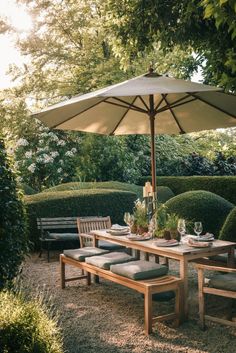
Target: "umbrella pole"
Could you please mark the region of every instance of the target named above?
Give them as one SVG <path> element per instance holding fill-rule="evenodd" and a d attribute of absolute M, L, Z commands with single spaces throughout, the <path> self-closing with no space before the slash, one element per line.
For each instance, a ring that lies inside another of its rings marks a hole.
<path fill-rule="evenodd" d="M 155 115 L 154 100 L 154 96 L 152 95 L 149 96 L 150 109 L 149 114 L 150 124 L 151 142 L 151 164 L 152 182 L 152 186 L 153 192 L 155 195 L 156 191 L 156 162 L 155 143 Z"/>

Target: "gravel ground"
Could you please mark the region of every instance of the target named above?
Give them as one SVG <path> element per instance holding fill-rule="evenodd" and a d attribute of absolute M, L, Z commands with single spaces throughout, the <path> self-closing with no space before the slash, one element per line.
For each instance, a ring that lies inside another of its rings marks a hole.
<path fill-rule="evenodd" d="M 190 265 L 189 277 L 190 291 L 190 310 L 189 321 L 183 324 L 177 329 L 165 324 L 159 323 L 154 326 L 153 334 L 147 337 L 143 333 L 143 300 L 139 293 L 102 279 L 99 284 L 92 284 L 89 288 L 83 280 L 69 283 L 64 290 L 60 289 L 60 279 L 58 254 L 54 253 L 50 263 L 47 263 L 45 257 L 39 258 L 35 253 L 25 262 L 23 270 L 23 282 L 32 292 L 45 291 L 50 293 L 54 307 L 58 313 L 60 326 L 64 339 L 65 352 L 74 353 L 168 353 L 174 352 L 179 353 L 236 353 L 236 330 L 230 327 L 209 323 L 206 332 L 200 329 L 198 318 L 197 280 L 195 269 Z M 166 312 L 173 307 L 173 301 L 166 303 L 155 303 L 154 308 L 156 312 Z M 219 299 L 211 296 L 208 301 L 209 310 L 217 310 Z M 177 274 L 178 263 L 170 261 L 170 273 Z M 71 267 L 67 272 L 73 275 L 79 270 Z"/>

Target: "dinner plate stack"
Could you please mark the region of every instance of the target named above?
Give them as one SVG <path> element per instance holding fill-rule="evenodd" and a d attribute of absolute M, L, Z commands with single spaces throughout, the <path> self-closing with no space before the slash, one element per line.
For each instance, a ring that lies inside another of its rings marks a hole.
<path fill-rule="evenodd" d="M 115 235 L 126 235 L 130 233 L 130 228 L 127 226 L 122 226 L 118 224 L 114 224 L 109 231 L 110 234 Z"/>

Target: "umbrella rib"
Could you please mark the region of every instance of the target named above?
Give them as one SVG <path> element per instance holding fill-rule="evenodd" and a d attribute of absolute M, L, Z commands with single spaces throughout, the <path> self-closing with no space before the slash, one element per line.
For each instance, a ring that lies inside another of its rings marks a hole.
<path fill-rule="evenodd" d="M 53 129 L 65 123 L 71 119 L 72 119 L 77 116 L 96 106 L 105 101 L 108 98 L 105 98 L 101 100 L 102 101 L 97 102 L 91 106 L 83 110 L 79 113 L 75 114 L 76 115 L 71 116 L 65 120 L 61 122 L 58 124 L 52 126 L 49 128 Z"/>
<path fill-rule="evenodd" d="M 115 131 L 118 127 L 122 121 L 125 117 L 129 110 L 129 108 L 127 108 L 127 109 L 123 115 L 122 116 L 118 123 L 116 125 L 112 132 L 111 131 L 110 135 L 113 135 Z M 134 103 L 137 98 L 137 97 L 136 95 L 132 102 L 132 105 Z"/>
<path fill-rule="evenodd" d="M 129 103 L 117 97 L 109 97 L 120 102 L 124 104 L 125 104 L 125 106 L 121 105 L 119 105 L 119 106 L 127 108 L 128 107 L 130 109 L 138 111 L 144 113 L 148 113 L 148 111 L 137 106 L 132 103 Z M 117 103 L 106 101 L 106 103 L 114 104 L 118 105 Z M 137 96 L 136 96 L 134 101 L 135 101 Z"/>
<path fill-rule="evenodd" d="M 168 108 L 169 106 L 169 109 L 174 119 L 180 130 L 181 134 L 184 134 L 185 132 L 181 126 L 173 110 L 166 97 L 165 95 L 165 97 L 163 96 L 164 99 L 167 105 Z"/>
<path fill-rule="evenodd" d="M 165 111 L 169 109 L 169 107 L 170 106 L 171 108 L 175 108 L 179 106 L 187 104 L 193 101 L 197 100 L 197 98 L 193 98 L 189 100 L 181 103 L 175 104 L 177 102 L 174 102 L 170 104 L 169 105 L 169 106 L 166 106 L 163 107 L 158 110 L 157 109 L 157 113 L 159 113 Z"/>
<path fill-rule="evenodd" d="M 149 111 L 149 107 L 148 106 L 142 97 L 140 96 L 141 95 L 137 96 L 141 101 L 146 108 L 148 112 Z"/>
<path fill-rule="evenodd" d="M 166 98 L 166 94 L 162 94 L 162 98 L 159 103 L 158 102 L 155 108 L 155 114 L 157 114 L 159 106 L 160 106 L 164 99 L 165 96 Z"/>
<path fill-rule="evenodd" d="M 190 95 L 191 95 L 197 99 L 205 103 L 218 110 L 234 118 L 235 119 L 236 119 L 236 115 L 233 114 L 228 112 L 225 110 L 216 106 L 212 103 L 208 102 L 204 99 L 199 97 L 195 94 L 194 93 L 190 93 Z"/>

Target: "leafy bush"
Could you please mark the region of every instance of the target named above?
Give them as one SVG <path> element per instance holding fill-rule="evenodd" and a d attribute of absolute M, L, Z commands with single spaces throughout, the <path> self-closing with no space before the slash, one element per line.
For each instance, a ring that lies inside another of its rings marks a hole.
<path fill-rule="evenodd" d="M 192 190 L 204 190 L 212 192 L 222 197 L 235 204 L 236 204 L 236 176 L 191 176 L 185 177 L 157 177 L 157 185 L 168 186 L 176 195 Z M 151 181 L 151 176 L 145 177 L 139 180 L 139 185 L 144 185 L 145 181 Z"/>
<path fill-rule="evenodd" d="M 175 195 L 172 190 L 168 187 L 164 186 L 160 186 L 158 187 L 157 188 L 157 199 L 159 203 L 164 203 L 168 200 L 175 196 Z"/>
<path fill-rule="evenodd" d="M 181 218 L 185 218 L 191 221 L 201 221 L 203 224 L 203 232 L 212 232 L 217 238 L 221 228 L 227 216 L 234 206 L 229 202 L 223 198 L 215 194 L 205 191 L 201 190 L 199 191 L 192 191 L 186 192 L 175 197 L 167 201 L 165 205 L 171 213 L 175 213 Z"/>
<path fill-rule="evenodd" d="M 46 309 L 39 300 L 25 301 L 21 295 L 3 291 L 0 294 L 0 351 L 6 353 L 24 353 L 28 352 L 47 353 L 62 353 L 62 342 L 58 328 L 57 328 L 55 319 L 49 318 L 49 313 L 47 313 Z"/>
<path fill-rule="evenodd" d="M 34 189 L 30 186 L 26 184 L 23 183 L 19 185 L 19 188 L 22 189 L 25 195 L 32 195 L 37 193 L 35 189 Z"/>
<path fill-rule="evenodd" d="M 16 177 L 12 168 L 12 164 L 6 153 L 4 142 L 0 139 L 0 250 L 0 289 L 9 284 L 16 275 L 23 259 L 28 250 L 28 245 L 25 210 L 22 201 L 21 196 L 17 190 Z"/>
<path fill-rule="evenodd" d="M 228 215 L 226 219 L 220 232 L 219 238 L 222 240 L 226 240 L 235 242 L 236 240 L 236 231 L 235 233 L 236 227 L 236 207 L 232 209 L 232 210 Z"/>
<path fill-rule="evenodd" d="M 123 215 L 125 211 L 132 212 L 134 206 L 134 202 L 137 195 L 131 192 L 114 190 L 105 190 L 101 189 L 97 190 L 89 189 L 91 190 L 79 190 L 42 193 L 25 197 L 29 220 L 30 230 L 30 237 L 37 249 L 39 245 L 39 233 L 37 229 L 36 220 L 37 217 L 55 217 L 98 216 L 105 216 L 110 215 L 113 223 L 123 223 Z"/>

